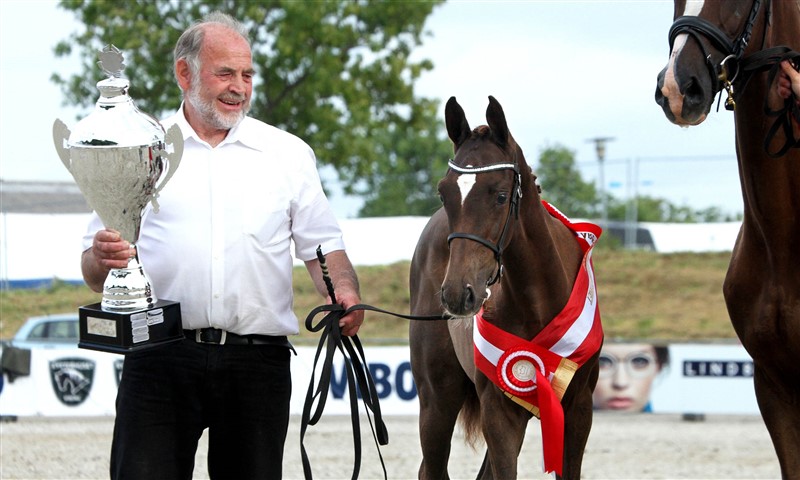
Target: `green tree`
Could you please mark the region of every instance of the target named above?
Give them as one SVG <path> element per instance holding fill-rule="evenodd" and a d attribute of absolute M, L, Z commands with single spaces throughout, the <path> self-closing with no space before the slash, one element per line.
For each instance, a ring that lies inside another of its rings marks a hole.
<path fill-rule="evenodd" d="M 542 197 L 570 217 L 595 218 L 600 217 L 600 199 L 594 185 L 583 180 L 576 166 L 574 151 L 559 145 L 545 147 L 540 153 L 538 165 L 534 170 L 538 177 L 538 182 L 542 189 Z"/>
<path fill-rule="evenodd" d="M 683 223 L 733 221 L 739 219 L 734 215 L 726 215 L 717 207 L 710 207 L 698 210 L 693 210 L 689 207 L 676 205 L 662 198 L 647 196 L 637 196 L 636 201 L 637 222 L 666 222 Z M 627 218 L 626 213 L 630 205 L 630 201 L 612 198 L 609 204 L 609 220 L 623 221 Z"/>
<path fill-rule="evenodd" d="M 88 107 L 94 104 L 98 95 L 95 85 L 102 75 L 96 65 L 97 51 L 112 43 L 125 54 L 125 76 L 131 79 L 131 93 L 140 109 L 159 117 L 178 108 L 182 96 L 173 76 L 172 50 L 181 32 L 194 21 L 216 9 L 230 14 L 248 26 L 253 44 L 253 64 L 257 72 L 251 115 L 300 136 L 314 148 L 320 162 L 335 167 L 346 191 L 359 192 L 364 181 L 374 193 L 373 206 L 385 191 L 396 203 L 404 199 L 394 191 L 396 183 L 392 177 L 375 177 L 395 170 L 416 174 L 422 158 L 406 159 L 419 144 L 431 155 L 440 149 L 433 139 L 440 139 L 441 122 L 435 121 L 436 102 L 414 96 L 413 82 L 433 66 L 429 60 L 411 61 L 411 51 L 422 43 L 425 19 L 442 0 L 428 0 L 411 2 L 263 0 L 259 1 L 211 0 L 152 1 L 61 0 L 60 7 L 73 13 L 86 27 L 58 43 L 54 51 L 58 57 L 78 53 L 82 71 L 67 78 L 53 73 L 52 80 L 62 88 L 66 104 Z M 404 208 L 418 206 L 416 191 L 428 189 L 430 197 L 436 198 L 428 182 L 411 190 Z M 391 142 L 401 139 L 409 144 L 401 148 Z M 403 185 L 414 186 L 410 176 Z"/>
<path fill-rule="evenodd" d="M 359 214 L 363 216 L 419 215 L 429 216 L 442 205 L 437 193 L 437 184 L 447 171 L 447 160 L 453 155 L 452 146 L 441 127 L 442 122 L 434 119 L 437 107 L 437 102 L 421 102 L 415 107 L 407 124 L 398 124 L 381 134 L 379 139 L 380 155 L 385 157 L 382 161 L 373 163 L 371 173 L 364 176 L 364 181 L 352 187 L 349 193 L 358 193 L 366 201 Z"/>

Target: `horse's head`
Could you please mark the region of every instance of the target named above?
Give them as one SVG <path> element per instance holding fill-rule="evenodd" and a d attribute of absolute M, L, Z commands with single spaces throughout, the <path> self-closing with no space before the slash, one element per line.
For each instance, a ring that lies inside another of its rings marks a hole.
<path fill-rule="evenodd" d="M 442 306 L 454 316 L 467 316 L 476 313 L 488 296 L 488 287 L 500 278 L 502 267 L 502 251 L 510 241 L 523 189 L 523 179 L 527 182 L 531 175 L 521 150 L 509 132 L 502 106 L 490 95 L 486 116 L 488 125 L 471 130 L 462 109 L 453 96 L 447 103 L 445 113 L 448 134 L 454 145 L 455 154 L 447 173 L 437 186 L 448 220 L 450 233 L 448 240 L 450 249 L 449 260 L 441 291 Z"/>
<path fill-rule="evenodd" d="M 669 120 L 678 125 L 685 126 L 696 125 L 704 121 L 714 102 L 716 94 L 737 76 L 739 63 L 750 40 L 761 5 L 762 0 L 689 1 L 675 0 L 675 20 L 669 32 L 670 54 L 668 65 L 659 73 L 655 96 L 656 102 L 661 106 Z"/>

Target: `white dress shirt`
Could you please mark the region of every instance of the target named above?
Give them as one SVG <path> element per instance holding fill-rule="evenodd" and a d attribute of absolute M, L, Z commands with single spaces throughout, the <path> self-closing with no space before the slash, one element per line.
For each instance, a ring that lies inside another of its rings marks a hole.
<path fill-rule="evenodd" d="M 181 128 L 186 143 L 179 166 L 158 197 L 160 212 L 154 213 L 150 204 L 145 210 L 137 246 L 140 260 L 151 281 L 157 298 L 180 302 L 184 329 L 215 327 L 239 334 L 290 335 L 298 333 L 298 321 L 292 310 L 292 259 L 289 245 L 294 242 L 296 257 L 304 261 L 314 259 L 316 247 L 321 244 L 324 253 L 344 249 L 341 231 L 321 186 L 312 149 L 297 137 L 248 116 L 231 130 L 223 142 L 213 148 L 199 137 L 186 120 L 182 108 L 162 123 L 167 130 L 174 123 Z M 85 249 L 91 247 L 94 232 L 104 227 L 94 214 L 83 241 Z"/>

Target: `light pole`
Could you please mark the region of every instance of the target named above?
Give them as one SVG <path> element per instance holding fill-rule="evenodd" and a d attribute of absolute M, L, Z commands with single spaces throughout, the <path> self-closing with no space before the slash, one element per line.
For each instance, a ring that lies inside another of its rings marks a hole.
<path fill-rule="evenodd" d="M 606 147 L 607 143 L 615 139 L 612 137 L 596 137 L 587 141 L 594 142 L 599 165 L 599 175 L 598 179 L 599 193 L 601 197 L 602 206 L 601 215 L 601 228 L 606 229 L 608 221 L 608 202 L 605 189 L 604 166 L 606 151 Z"/>

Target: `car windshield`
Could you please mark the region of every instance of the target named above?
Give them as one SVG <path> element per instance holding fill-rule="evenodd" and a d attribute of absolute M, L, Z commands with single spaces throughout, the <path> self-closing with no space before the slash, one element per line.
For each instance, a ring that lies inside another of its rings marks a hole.
<path fill-rule="evenodd" d="M 50 341 L 67 340 L 73 340 L 78 338 L 78 323 L 74 320 L 55 320 L 41 323 L 32 329 L 26 340 Z"/>

